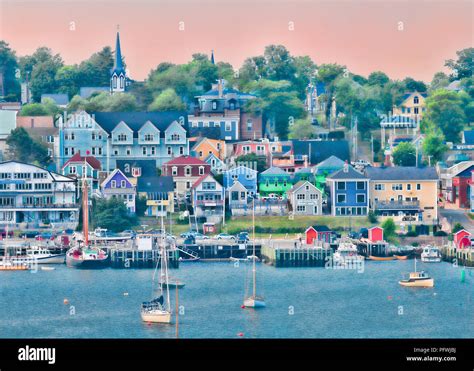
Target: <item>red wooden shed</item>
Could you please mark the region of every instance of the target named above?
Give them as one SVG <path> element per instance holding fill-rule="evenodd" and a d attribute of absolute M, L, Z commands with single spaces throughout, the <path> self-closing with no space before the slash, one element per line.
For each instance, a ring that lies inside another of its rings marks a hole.
<path fill-rule="evenodd" d="M 379 227 L 375 226 L 377 227 L 373 227 L 368 230 L 368 239 L 372 242 L 384 241 L 383 240 L 383 228 Z"/>
<path fill-rule="evenodd" d="M 311 226 L 305 231 L 306 239 L 306 243 L 310 245 L 313 244 L 315 240 L 318 241 L 330 242 L 331 240 L 332 231 L 326 226 L 322 225 L 323 226 Z"/>
<path fill-rule="evenodd" d="M 471 236 L 470 232 L 469 232 L 464 229 L 462 229 L 460 230 L 454 234 L 454 244 L 455 242 L 456 246 L 459 246 L 460 241 L 465 237 L 469 237 Z"/>
<path fill-rule="evenodd" d="M 457 246 L 462 249 L 467 248 L 471 246 L 471 241 L 469 236 L 464 236 L 459 242 Z"/>

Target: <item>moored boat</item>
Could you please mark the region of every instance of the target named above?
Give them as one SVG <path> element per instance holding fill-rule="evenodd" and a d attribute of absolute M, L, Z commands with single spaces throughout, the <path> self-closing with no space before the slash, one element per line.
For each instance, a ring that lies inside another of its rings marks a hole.
<path fill-rule="evenodd" d="M 335 264 L 343 266 L 352 265 L 360 262 L 364 260 L 364 257 L 358 254 L 357 246 L 351 242 L 347 240 L 348 241 L 342 241 L 340 242 L 336 251 L 333 255 L 333 260 Z"/>
<path fill-rule="evenodd" d="M 394 255 L 394 257 L 398 260 L 406 260 L 408 259 L 408 255 Z"/>
<path fill-rule="evenodd" d="M 52 253 L 49 249 L 41 247 L 34 247 L 26 250 L 26 255 L 13 257 L 11 259 L 17 262 L 29 263 L 33 262 L 37 264 L 64 264 L 66 253 Z"/>
<path fill-rule="evenodd" d="M 417 272 L 416 265 L 416 257 L 414 261 L 415 267 L 415 272 L 410 273 L 408 278 L 403 280 L 399 280 L 399 284 L 406 287 L 434 287 L 434 279 L 428 275 L 428 273 L 424 271 Z"/>
<path fill-rule="evenodd" d="M 441 254 L 438 248 L 431 246 L 427 246 L 423 248 L 423 252 L 421 254 L 421 261 L 426 263 L 441 262 Z"/>
<path fill-rule="evenodd" d="M 380 261 L 386 261 L 395 260 L 398 259 L 394 256 L 381 257 L 375 256 L 370 255 L 368 258 L 369 260 Z"/>

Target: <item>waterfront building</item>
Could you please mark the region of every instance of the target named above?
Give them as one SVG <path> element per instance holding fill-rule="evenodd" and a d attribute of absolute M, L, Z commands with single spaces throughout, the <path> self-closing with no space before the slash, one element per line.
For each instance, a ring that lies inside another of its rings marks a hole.
<path fill-rule="evenodd" d="M 248 196 L 249 192 L 247 188 L 236 179 L 230 187 L 225 187 L 226 195 L 228 199 L 228 203 L 230 211 L 234 214 L 236 209 L 241 209 L 248 210 Z"/>
<path fill-rule="evenodd" d="M 328 176 L 327 179 L 330 189 L 330 193 L 331 215 L 336 216 L 365 216 L 368 214 L 369 206 L 369 179 L 363 174 L 354 169 L 354 168 L 346 163 L 342 169 Z"/>
<path fill-rule="evenodd" d="M 223 180 L 223 184 L 226 189 L 231 187 L 234 183 L 238 182 L 245 188 L 248 195 L 255 195 L 257 192 L 257 177 L 258 171 L 245 166 L 241 165 L 232 168 L 224 172 Z"/>
<path fill-rule="evenodd" d="M 88 151 L 100 161 L 103 169 L 109 171 L 116 169 L 116 160 L 126 160 L 130 161 L 150 159 L 155 160 L 157 167 L 177 156 L 186 155 L 190 152 L 187 136 L 187 124 L 186 113 L 182 111 L 150 112 L 95 112 L 90 114 L 82 111 L 67 117 L 65 121 L 61 118 L 59 124 L 59 157 L 58 162 L 62 165 L 77 152 L 85 153 Z"/>
<path fill-rule="evenodd" d="M 139 197 L 145 197 L 147 208 L 144 215 L 148 216 L 160 217 L 162 216 L 166 217 L 167 214 L 174 212 L 174 195 L 173 178 L 170 176 L 139 176 L 138 178 L 137 189 Z"/>
<path fill-rule="evenodd" d="M 321 241 L 329 243 L 332 241 L 332 237 L 334 232 L 326 226 L 324 225 L 313 225 L 306 229 L 305 234 L 306 244 L 311 245 L 315 243 L 317 241 Z"/>
<path fill-rule="evenodd" d="M 195 113 L 189 116 L 190 129 L 194 135 L 201 132 L 201 129 L 214 128 L 218 132 L 219 137 L 214 139 L 229 140 L 234 140 L 262 138 L 263 134 L 262 127 L 262 116 L 253 114 L 245 111 L 244 107 L 248 101 L 256 98 L 254 95 L 240 92 L 238 90 L 226 87 L 227 82 L 223 79 L 219 79 L 216 84 L 212 84 L 212 89 L 200 96 L 196 96 Z"/>
<path fill-rule="evenodd" d="M 99 190 L 101 167 L 101 163 L 93 156 L 87 155 L 82 157 L 79 151 L 64 164 L 61 170 L 62 174 L 64 175 L 78 180 L 78 185 L 81 190 L 82 188 L 82 182 L 85 177 L 89 187 L 89 194 L 92 195 L 97 194 Z"/>
<path fill-rule="evenodd" d="M 271 194 L 275 194 L 281 196 L 285 196 L 287 191 L 292 187 L 291 176 L 283 170 L 279 168 L 275 167 L 271 167 L 260 174 L 258 182 L 259 191 L 260 195 L 265 196 Z"/>
<path fill-rule="evenodd" d="M 397 221 L 405 221 L 416 222 L 426 224 L 437 224 L 438 220 L 438 185 L 439 177 L 434 167 L 392 167 L 382 168 L 368 167 L 365 172 L 370 181 L 370 206 L 378 215 L 392 217 Z"/>
<path fill-rule="evenodd" d="M 134 214 L 136 209 L 135 200 L 136 192 L 136 188 L 134 184 L 126 177 L 120 169 L 116 169 L 101 183 L 100 187 L 102 195 L 106 199 L 113 199 L 111 198 L 122 200 L 127 208 L 130 214 Z"/>
<path fill-rule="evenodd" d="M 79 209 L 76 199 L 77 194 L 76 179 L 52 172 L 34 165 L 14 161 L 0 162 L 0 225 L 20 229 L 35 228 L 52 225 L 56 228 L 75 228 L 77 224 Z"/>
<path fill-rule="evenodd" d="M 474 161 L 463 161 L 450 167 L 441 172 L 440 177 L 442 181 L 442 187 L 445 200 L 448 203 L 459 208 L 473 208 L 473 203 L 471 202 L 472 192 L 472 171 L 474 171 Z"/>
<path fill-rule="evenodd" d="M 208 163 L 191 156 L 180 156 L 169 161 L 163 164 L 162 169 L 162 174 L 166 176 L 173 176 L 175 194 L 184 195 L 191 191 L 193 184 L 201 177 L 210 173 L 211 167 Z"/>
<path fill-rule="evenodd" d="M 292 188 L 287 191 L 288 199 L 290 206 L 290 211 L 292 211 L 294 215 L 322 215 L 322 201 L 323 195 L 322 191 L 309 181 L 298 181 Z"/>
<path fill-rule="evenodd" d="M 282 143 L 278 141 L 271 141 L 267 138 L 259 140 L 249 140 L 245 141 L 237 142 L 233 144 L 233 157 L 236 158 L 253 153 L 260 157 L 265 159 L 267 165 L 271 167 L 272 157 L 274 154 L 281 153 L 283 149 L 282 147 Z"/>
<path fill-rule="evenodd" d="M 223 186 L 213 178 L 213 176 L 209 174 L 204 174 L 192 185 L 192 201 L 195 217 L 206 217 L 208 222 L 220 222 L 222 217 L 225 198 Z"/>

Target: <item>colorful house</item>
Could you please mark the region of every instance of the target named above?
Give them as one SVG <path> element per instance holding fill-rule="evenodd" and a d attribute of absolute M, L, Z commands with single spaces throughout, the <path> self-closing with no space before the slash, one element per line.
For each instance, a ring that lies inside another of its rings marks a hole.
<path fill-rule="evenodd" d="M 100 161 L 93 156 L 87 155 L 82 157 L 80 152 L 78 152 L 73 156 L 63 165 L 62 170 L 63 175 L 77 179 L 79 183 L 79 187 L 82 187 L 82 182 L 85 176 L 89 186 L 89 191 L 92 196 L 95 191 L 99 191 L 100 179 L 101 165 Z"/>
<path fill-rule="evenodd" d="M 238 182 L 246 188 L 248 194 L 253 195 L 257 193 L 257 171 L 245 166 L 238 166 L 230 169 L 224 172 L 223 183 L 225 188 L 229 188 L 236 182 Z"/>
<path fill-rule="evenodd" d="M 283 146 L 281 142 L 277 141 L 271 141 L 267 138 L 259 140 L 249 140 L 245 141 L 237 142 L 233 144 L 233 157 L 235 158 L 253 153 L 260 157 L 265 159 L 268 166 L 271 166 L 271 159 L 274 154 L 281 153 L 283 150 Z M 249 163 L 247 166 L 251 167 Z"/>
<path fill-rule="evenodd" d="M 152 216 L 156 217 L 165 216 L 169 213 L 174 212 L 174 197 L 173 178 L 170 176 L 140 176 L 138 179 L 137 189 L 139 197 L 145 197 L 147 208 L 145 214 L 147 216 Z"/>
<path fill-rule="evenodd" d="M 210 165 L 211 167 L 211 172 L 216 175 L 218 174 L 222 174 L 227 168 L 227 167 L 223 160 L 222 160 L 216 156 L 212 153 L 206 157 L 204 161 Z"/>
<path fill-rule="evenodd" d="M 204 175 L 210 174 L 211 166 L 207 163 L 201 160 L 191 156 L 180 156 L 162 165 L 162 174 L 166 176 L 173 176 L 175 194 L 183 195 L 190 191 L 194 183 Z"/>
<path fill-rule="evenodd" d="M 328 227 L 324 225 L 319 225 L 321 226 L 313 225 L 315 226 L 310 226 L 305 232 L 306 240 L 306 244 L 311 245 L 315 243 L 315 241 L 321 241 L 329 243 L 331 242 L 333 233 Z"/>
<path fill-rule="evenodd" d="M 224 202 L 225 198 L 223 186 L 213 178 L 213 176 L 209 174 L 204 174 L 192 185 L 192 202 L 194 210 L 194 215 L 197 217 L 206 217 L 208 221 L 215 221 L 217 222 L 221 220 L 223 213 Z"/>
<path fill-rule="evenodd" d="M 226 150 L 226 144 L 224 140 L 208 139 L 210 138 L 203 137 L 199 138 L 190 138 L 190 146 L 192 143 L 191 151 L 191 155 L 199 159 L 204 161 L 208 156 L 212 154 L 218 158 L 222 160 L 225 158 Z"/>
<path fill-rule="evenodd" d="M 427 96 L 427 93 L 421 93 L 414 91 L 405 94 L 402 98 L 401 103 L 397 106 L 393 106 L 393 115 L 399 115 L 408 117 L 416 121 L 420 121 L 426 109 L 425 104 L 425 100 Z"/>
<path fill-rule="evenodd" d="M 262 118 L 261 114 L 255 115 L 245 110 L 245 106 L 248 101 L 256 98 L 256 96 L 251 94 L 241 92 L 235 89 L 227 88 L 225 79 L 218 79 L 217 84 L 213 84 L 211 90 L 196 98 L 194 114 L 189 116 L 190 130 L 193 134 L 203 133 L 202 129 L 214 128 L 218 136 L 216 139 L 227 140 L 235 140 L 259 138 L 263 137 L 262 124 Z"/>
<path fill-rule="evenodd" d="M 352 166 L 345 164 L 342 169 L 330 175 L 327 179 L 330 186 L 331 202 L 331 214 L 334 216 L 365 216 L 368 214 L 369 206 L 369 180 L 366 176 L 355 170 Z"/>
<path fill-rule="evenodd" d="M 121 199 L 124 203 L 131 214 L 135 213 L 135 202 L 136 188 L 134 184 L 126 177 L 120 169 L 116 169 L 100 184 L 101 192 L 105 199 Z"/>
<path fill-rule="evenodd" d="M 259 191 L 260 195 L 265 196 L 271 194 L 275 194 L 281 196 L 285 196 L 287 191 L 292 187 L 291 176 L 283 170 L 276 167 L 272 167 L 261 173 L 258 181 Z"/>
<path fill-rule="evenodd" d="M 288 200 L 290 204 L 292 211 L 294 215 L 322 215 L 322 201 L 323 195 L 322 191 L 315 186 L 309 181 L 298 181 L 292 188 L 287 191 Z"/>
<path fill-rule="evenodd" d="M 444 174 L 441 174 L 441 178 L 443 179 L 445 191 L 444 193 L 446 202 L 454 205 L 460 208 L 468 208 L 472 207 L 471 199 L 472 193 L 471 194 L 472 173 L 474 170 L 474 161 L 464 161 L 456 164 L 445 170 Z"/>
<path fill-rule="evenodd" d="M 229 208 L 234 215 L 235 209 L 241 209 L 248 210 L 248 189 L 237 180 L 229 187 L 224 189 L 226 190 L 228 200 Z"/>
<path fill-rule="evenodd" d="M 435 168 L 431 167 L 401 167 L 398 166 L 382 168 L 368 167 L 365 171 L 366 176 L 370 179 L 370 203 L 371 207 L 378 215 L 394 217 L 395 221 L 413 221 L 422 222 L 425 224 L 436 224 L 438 221 L 438 184 L 439 178 Z"/>

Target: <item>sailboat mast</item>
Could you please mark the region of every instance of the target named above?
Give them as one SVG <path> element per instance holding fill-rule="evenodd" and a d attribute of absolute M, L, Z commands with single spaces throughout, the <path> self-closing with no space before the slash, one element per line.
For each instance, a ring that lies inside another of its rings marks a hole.
<path fill-rule="evenodd" d="M 256 261 L 255 242 L 255 197 L 253 200 L 253 211 L 252 215 L 253 231 L 253 295 L 255 298 L 256 294 Z"/>
<path fill-rule="evenodd" d="M 170 305 L 170 298 L 168 273 L 167 254 L 166 246 L 165 233 L 165 227 L 164 223 L 163 214 L 161 216 L 161 224 L 162 246 L 162 263 L 163 261 L 162 269 L 164 269 L 164 279 L 166 291 L 167 301 L 167 310 L 169 311 L 171 310 Z"/>
<path fill-rule="evenodd" d="M 86 158 L 84 161 L 85 164 L 83 174 L 82 194 L 83 210 L 83 228 L 84 242 L 84 246 L 88 246 L 89 244 L 89 227 L 88 222 L 89 224 L 88 195 L 88 186 L 86 177 L 87 167 L 86 162 Z"/>

